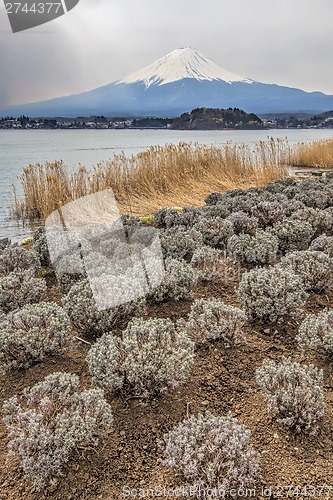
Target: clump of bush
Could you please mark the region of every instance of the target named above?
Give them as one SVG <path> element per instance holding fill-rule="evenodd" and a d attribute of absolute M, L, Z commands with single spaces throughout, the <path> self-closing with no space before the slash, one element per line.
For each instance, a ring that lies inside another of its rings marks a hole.
<path fill-rule="evenodd" d="M 113 420 L 111 408 L 104 399 L 102 390 L 91 390 L 79 391 L 79 377 L 69 373 L 57 372 L 48 376 L 41 382 L 29 389 L 25 389 L 22 397 L 15 396 L 4 403 L 4 422 L 8 429 L 10 440 L 8 446 L 10 454 L 20 457 L 24 472 L 39 490 L 51 484 L 56 483 L 65 465 L 79 446 L 96 446 L 100 440 L 106 437 Z"/>
<path fill-rule="evenodd" d="M 252 235 L 254 235 L 258 226 L 258 220 L 256 217 L 252 217 L 242 211 L 234 212 L 228 216 L 228 220 L 233 223 L 234 234 L 246 233 Z"/>
<path fill-rule="evenodd" d="M 289 268 L 301 278 L 304 288 L 308 291 L 322 291 L 329 287 L 332 282 L 333 272 L 333 261 L 326 253 L 309 250 L 304 251 L 298 251 L 287 254 L 286 256 L 282 258 L 279 265 L 285 268 Z"/>
<path fill-rule="evenodd" d="M 313 349 L 329 358 L 333 358 L 333 310 L 325 310 L 317 314 L 311 314 L 306 317 L 301 324 L 299 330 L 296 340 L 299 346 L 303 349 Z"/>
<path fill-rule="evenodd" d="M 42 303 L 38 304 L 28 305 L 14 312 L 9 313 L 6 317 L 0 320 L 0 363 L 5 370 L 18 369 L 26 368 L 37 361 L 43 360 L 47 355 L 55 353 L 70 343 L 70 336 L 71 328 L 69 318 L 63 309 L 54 303 Z"/>
<path fill-rule="evenodd" d="M 195 250 L 203 244 L 201 233 L 194 228 L 188 230 L 182 226 L 166 229 L 160 232 L 160 239 L 164 258 L 170 257 L 178 259 L 183 259 L 187 261 L 190 261 Z"/>
<path fill-rule="evenodd" d="M 211 205 L 207 205 L 198 209 L 197 208 L 200 218 L 208 219 L 212 218 L 219 217 L 223 219 L 230 215 L 232 211 L 232 210 L 229 203 L 225 200 L 222 202 L 217 204 Z"/>
<path fill-rule="evenodd" d="M 35 230 L 33 237 L 33 249 L 39 257 L 40 261 L 43 266 L 50 266 L 51 264 L 46 235 L 46 231 L 44 227 L 40 227 Z"/>
<path fill-rule="evenodd" d="M 13 272 L 18 271 L 29 271 L 31 275 L 35 275 L 39 271 L 40 267 L 40 262 L 36 253 L 32 251 L 27 250 L 22 247 L 15 245 L 7 245 L 2 249 L 0 251 L 0 276 L 6 276 Z"/>
<path fill-rule="evenodd" d="M 267 226 L 271 226 L 275 223 L 283 219 L 285 215 L 281 204 L 277 201 L 262 201 L 253 207 L 251 211 L 252 215 L 258 220 L 258 225 L 262 228 L 266 228 Z"/>
<path fill-rule="evenodd" d="M 305 303 L 308 296 L 303 287 L 302 280 L 289 268 L 284 268 L 277 266 L 267 268 L 254 269 L 243 274 L 237 293 L 239 299 L 242 307 L 248 316 L 254 320 L 260 320 L 274 323 L 281 322 L 287 318 L 292 317 L 297 317 Z"/>
<path fill-rule="evenodd" d="M 240 262 L 248 264 L 268 264 L 273 262 L 276 260 L 278 248 L 278 239 L 273 235 L 266 231 L 261 230 L 257 230 L 255 236 L 243 233 L 238 235 L 234 235 L 228 240 L 227 249 L 228 253 L 239 260 Z"/>
<path fill-rule="evenodd" d="M 333 258 L 333 238 L 332 236 L 328 236 L 324 233 L 313 240 L 309 248 L 309 250 L 318 251 L 326 253 L 330 258 Z"/>
<path fill-rule="evenodd" d="M 307 207 L 303 209 L 295 211 L 290 218 L 292 220 L 296 220 L 310 223 L 312 227 L 315 237 L 323 233 L 332 231 L 333 223 L 333 213 L 329 213 L 329 209 L 325 210 L 316 209 L 314 208 Z"/>
<path fill-rule="evenodd" d="M 163 281 L 159 286 L 152 290 L 148 297 L 149 300 L 155 302 L 162 302 L 168 300 L 174 300 L 176 301 L 189 299 L 192 295 L 192 291 L 198 280 L 198 275 L 191 265 L 186 263 L 185 261 L 180 261 L 169 257 L 165 261 L 165 272 Z"/>
<path fill-rule="evenodd" d="M 215 299 L 199 299 L 194 301 L 187 320 L 181 320 L 178 322 L 190 338 L 197 344 L 203 344 L 208 341 L 213 340 L 220 340 L 226 348 L 234 347 L 240 344 L 245 340 L 242 332 L 242 328 L 246 320 L 246 316 L 244 312 L 238 308 L 230 306 L 219 300 Z"/>
<path fill-rule="evenodd" d="M 14 310 L 29 304 L 37 303 L 45 300 L 47 289 L 45 279 L 41 278 L 34 278 L 29 270 L 23 271 L 15 271 L 4 277 L 0 277 L 0 312 L 7 313 Z"/>
<path fill-rule="evenodd" d="M 202 281 L 218 281 L 226 285 L 239 278 L 240 271 L 240 267 L 238 262 L 230 257 L 225 256 L 225 252 L 208 246 L 202 246 L 195 251 L 191 260 L 191 265 L 199 274 Z"/>
<path fill-rule="evenodd" d="M 296 220 L 288 218 L 274 224 L 270 231 L 275 236 L 278 238 L 279 245 L 279 249 L 283 252 L 301 250 L 307 250 L 314 235 L 314 229 L 310 223 L 302 220 Z"/>
<path fill-rule="evenodd" d="M 172 208 L 166 209 L 161 209 L 155 212 L 154 220 L 158 225 L 160 227 L 165 227 L 167 228 L 177 226 L 183 226 L 187 228 L 191 228 L 197 221 L 199 216 L 196 208 L 190 207 L 185 207 L 181 210 Z"/>
<path fill-rule="evenodd" d="M 218 487 L 220 498 L 229 498 L 230 491 L 253 486 L 260 475 L 260 470 L 258 454 L 252 447 L 250 443 L 251 432 L 230 415 L 220 417 L 216 417 L 209 412 L 204 414 L 199 414 L 183 421 L 175 428 L 165 435 L 160 445 L 165 457 L 164 464 L 182 472 L 183 476 L 195 486 Z"/>
<path fill-rule="evenodd" d="M 323 372 L 312 365 L 303 367 L 298 363 L 292 362 L 290 358 L 283 358 L 281 363 L 277 363 L 271 360 L 266 359 L 261 367 L 257 369 L 256 374 L 257 382 L 261 388 L 265 390 L 267 394 L 267 400 L 268 411 L 276 418 L 278 422 L 289 427 L 296 433 L 303 433 L 315 434 L 318 430 L 318 424 L 324 414 L 324 397 L 322 388 Z"/>
<path fill-rule="evenodd" d="M 194 344 L 182 330 L 176 330 L 175 326 L 170 319 L 134 319 L 128 325 L 120 340 L 111 334 L 106 334 L 98 340 L 88 353 L 87 360 L 92 375 L 93 383 L 103 388 L 110 390 L 122 389 L 129 393 L 146 399 L 167 389 L 176 387 L 188 377 L 194 358 Z"/>
<path fill-rule="evenodd" d="M 88 279 L 85 279 L 72 286 L 69 292 L 62 300 L 63 306 L 77 331 L 84 335 L 90 335 L 96 337 L 100 336 L 116 327 L 123 326 L 132 316 L 141 314 L 144 309 L 144 301 L 140 299 L 127 302 L 113 308 L 98 310 Z"/>
<path fill-rule="evenodd" d="M 233 228 L 233 224 L 228 220 L 223 219 L 220 217 L 215 217 L 208 219 L 204 218 L 200 220 L 194 225 L 194 229 L 200 233 L 201 233 L 204 244 L 213 247 L 217 248 L 222 249 L 226 248 L 227 241 L 234 233 Z"/>

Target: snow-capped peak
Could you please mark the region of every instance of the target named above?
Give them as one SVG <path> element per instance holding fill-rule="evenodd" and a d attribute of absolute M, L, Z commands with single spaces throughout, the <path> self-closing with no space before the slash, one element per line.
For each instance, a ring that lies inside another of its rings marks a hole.
<path fill-rule="evenodd" d="M 217 65 L 213 60 L 204 56 L 194 49 L 188 47 L 174 50 L 154 63 L 123 79 L 118 83 L 127 83 L 144 82 L 147 88 L 154 84 L 162 85 L 187 78 L 212 81 L 215 80 L 221 80 L 228 83 L 237 82 L 253 83 L 251 80 L 230 72 Z"/>

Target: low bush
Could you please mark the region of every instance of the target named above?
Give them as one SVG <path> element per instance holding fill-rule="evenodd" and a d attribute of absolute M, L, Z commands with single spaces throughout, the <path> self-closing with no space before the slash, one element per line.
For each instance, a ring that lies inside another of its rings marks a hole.
<path fill-rule="evenodd" d="M 108 390 L 122 389 L 131 394 L 146 399 L 167 389 L 176 387 L 188 377 L 194 358 L 194 344 L 182 330 L 177 331 L 171 319 L 135 319 L 130 322 L 121 339 L 110 334 L 106 334 L 98 340 L 88 353 L 87 360 L 92 376 L 93 383 Z"/>
<path fill-rule="evenodd" d="M 232 418 L 230 414 L 226 416 L 216 417 L 207 411 L 205 414 L 199 414 L 183 421 L 175 428 L 165 435 L 160 445 L 165 457 L 164 464 L 175 469 L 177 472 L 181 471 L 186 480 L 191 481 L 195 487 L 218 487 L 220 498 L 229 498 L 230 491 L 247 488 L 254 485 L 260 474 L 260 469 L 258 455 L 250 444 L 251 433 L 244 425 L 240 424 L 236 418 Z"/>
<path fill-rule="evenodd" d="M 242 328 L 246 319 L 245 313 L 238 308 L 230 306 L 219 300 L 215 299 L 198 299 L 193 303 L 187 320 L 180 320 L 179 323 L 189 337 L 197 344 L 203 344 L 208 341 L 213 340 L 220 340 L 226 348 L 234 347 L 242 343 L 244 339 Z"/>
<path fill-rule="evenodd" d="M 288 268 L 285 269 L 278 266 L 274 266 L 269 268 L 255 269 L 243 274 L 237 293 L 239 299 L 242 307 L 248 316 L 254 320 L 260 320 L 274 323 L 282 321 L 290 317 L 297 317 L 299 316 L 308 296 L 304 289 L 301 279 Z"/>
<path fill-rule="evenodd" d="M 320 189 L 310 189 L 308 190 L 299 192 L 295 196 L 295 200 L 303 203 L 307 207 L 322 209 L 328 208 L 329 203 L 329 199 L 328 195 L 324 190 Z"/>
<path fill-rule="evenodd" d="M 277 363 L 271 360 L 266 359 L 261 367 L 257 369 L 256 376 L 257 382 L 260 387 L 266 391 L 268 411 L 276 418 L 278 422 L 289 427 L 297 433 L 305 433 L 314 434 L 317 432 L 319 423 L 324 414 L 324 397 L 322 388 L 323 372 L 312 365 L 303 367 L 298 363 L 294 363 L 288 358 L 283 358 L 281 363 Z"/>
<path fill-rule="evenodd" d="M 188 230 L 182 226 L 166 229 L 160 232 L 160 239 L 164 258 L 170 257 L 178 259 L 183 259 L 187 261 L 190 261 L 195 250 L 203 244 L 203 239 L 200 232 L 195 229 L 190 229 Z"/>
<path fill-rule="evenodd" d="M 298 251 L 287 254 L 286 256 L 282 258 L 279 265 L 284 268 L 290 268 L 295 274 L 299 276 L 306 291 L 316 291 L 320 292 L 325 290 L 332 284 L 333 272 L 333 261 L 326 253 L 309 250 Z"/>
<path fill-rule="evenodd" d="M 328 236 L 324 233 L 316 238 L 317 239 L 313 240 L 309 248 L 309 250 L 317 251 L 326 253 L 330 258 L 333 258 L 333 238 L 332 236 Z"/>
<path fill-rule="evenodd" d="M 5 370 L 26 368 L 37 361 L 43 360 L 47 355 L 55 353 L 70 343 L 70 336 L 71 328 L 69 318 L 63 309 L 54 303 L 43 303 L 28 305 L 14 312 L 9 313 L 4 319 L 0 320 L 0 363 Z"/>
<path fill-rule="evenodd" d="M 235 212 L 229 215 L 227 219 L 232 222 L 234 231 L 235 234 L 246 233 L 252 235 L 254 235 L 258 226 L 258 220 L 256 217 L 252 217 L 244 212 L 240 211 L 239 212 Z"/>
<path fill-rule="evenodd" d="M 33 235 L 33 249 L 39 257 L 40 261 L 43 266 L 50 266 L 51 264 L 50 256 L 48 248 L 47 240 L 46 235 L 46 231 L 44 227 L 39 227 L 41 228 L 36 229 Z"/>
<path fill-rule="evenodd" d="M 306 317 L 301 324 L 299 330 L 296 340 L 299 346 L 303 349 L 311 349 L 315 350 L 319 353 L 331 358 L 333 357 L 333 310 L 324 310 L 317 314 L 311 314 Z"/>
<path fill-rule="evenodd" d="M 202 235 L 203 243 L 209 246 L 221 249 L 225 249 L 228 240 L 234 233 L 233 228 L 233 224 L 228 220 L 223 219 L 220 217 L 214 217 L 209 219 L 205 218 L 201 219 L 193 226 L 194 230 L 198 231 Z"/>
<path fill-rule="evenodd" d="M 2 249 L 0 251 L 0 277 L 9 275 L 11 273 L 17 271 L 29 271 L 31 275 L 35 275 L 39 271 L 40 267 L 40 262 L 36 253 L 32 251 L 27 250 L 22 247 L 15 245 L 7 245 Z"/>
<path fill-rule="evenodd" d="M 225 255 L 225 252 L 208 246 L 202 246 L 194 252 L 191 262 L 192 267 L 198 272 L 201 280 L 204 281 L 217 281 L 225 285 L 228 285 L 239 279 L 240 273 L 241 272 L 239 263 L 234 259 Z"/>
<path fill-rule="evenodd" d="M 262 228 L 266 228 L 267 226 L 271 226 L 275 223 L 283 219 L 285 215 L 281 204 L 277 201 L 263 201 L 254 206 L 251 211 L 252 215 L 258 220 L 258 225 Z"/>
<path fill-rule="evenodd" d="M 116 327 L 123 327 L 132 316 L 139 315 L 144 311 L 144 301 L 141 299 L 131 301 L 112 308 L 100 310 L 98 308 L 90 285 L 88 280 L 85 279 L 72 286 L 69 292 L 62 300 L 63 306 L 70 318 L 74 326 L 80 334 L 96 337 L 100 336 Z"/>
<path fill-rule="evenodd" d="M 192 207 L 184 207 L 181 211 L 174 209 L 168 209 L 168 211 L 164 217 L 164 223 L 165 227 L 183 226 L 188 229 L 192 227 L 197 221 L 199 217 L 198 210 Z"/>
<path fill-rule="evenodd" d="M 272 234 L 278 238 L 279 245 L 279 249 L 284 252 L 299 250 L 307 250 L 314 235 L 314 230 L 311 224 L 305 221 L 288 218 L 274 224 L 270 230 Z"/>
<path fill-rule="evenodd" d="M 310 223 L 312 227 L 314 233 L 314 237 L 318 236 L 323 233 L 332 231 L 333 223 L 333 213 L 330 213 L 329 209 L 325 210 L 316 209 L 314 208 L 307 207 L 296 211 L 291 215 L 290 219 Z"/>
<path fill-rule="evenodd" d="M 196 284 L 198 279 L 198 273 L 194 270 L 192 266 L 184 261 L 180 261 L 176 259 L 168 258 L 165 261 L 165 273 L 164 278 L 161 284 L 153 290 L 150 293 L 147 298 L 153 302 L 161 302 L 169 300 L 176 300 L 176 301 L 189 299 L 192 295 L 192 291 Z"/>
<path fill-rule="evenodd" d="M 257 231 L 254 237 L 246 234 L 233 235 L 228 241 L 227 248 L 228 254 L 236 258 L 243 263 L 256 265 L 273 263 L 276 260 L 278 248 L 278 239 L 268 231 L 258 230 Z"/>
<path fill-rule="evenodd" d="M 207 205 L 198 209 L 198 212 L 199 216 L 205 219 L 209 219 L 217 217 L 219 217 L 223 219 L 230 215 L 232 211 L 230 205 L 227 200 L 223 200 L 225 201 L 215 204 L 211 205 Z"/>
<path fill-rule="evenodd" d="M 0 312 L 7 313 L 15 310 L 28 304 L 38 303 L 46 299 L 47 288 L 45 279 L 32 277 L 30 270 L 24 271 L 16 271 L 12 272 L 7 276 L 0 278 Z"/>
<path fill-rule="evenodd" d="M 38 490 L 56 482 L 66 464 L 79 446 L 97 446 L 100 440 L 106 437 L 113 420 L 110 406 L 105 402 L 102 390 L 86 390 L 79 393 L 79 377 L 73 374 L 57 372 L 47 376 L 44 380 L 29 389 L 25 389 L 23 394 L 20 398 L 16 396 L 6 401 L 3 406 L 4 416 L 4 422 L 8 429 L 10 440 L 8 446 L 10 454 L 20 457 L 22 466 L 25 473 L 34 484 Z"/>

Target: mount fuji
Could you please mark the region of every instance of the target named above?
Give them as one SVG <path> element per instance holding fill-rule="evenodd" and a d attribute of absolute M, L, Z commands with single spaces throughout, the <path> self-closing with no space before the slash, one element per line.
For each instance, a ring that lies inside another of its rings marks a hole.
<path fill-rule="evenodd" d="M 259 113 L 290 113 L 301 112 L 316 113 L 333 109 L 333 96 L 318 92 L 306 92 L 302 90 L 274 84 L 265 84 L 227 71 L 194 49 L 188 47 L 174 50 L 151 65 L 123 79 L 89 91 L 77 94 L 34 103 L 6 107 L 0 110 L 0 114 L 17 116 L 23 114 L 38 117 L 63 116 L 69 117 L 94 115 L 117 116 L 146 116 L 173 117 L 198 107 L 219 108 L 238 107 L 248 112 Z"/>

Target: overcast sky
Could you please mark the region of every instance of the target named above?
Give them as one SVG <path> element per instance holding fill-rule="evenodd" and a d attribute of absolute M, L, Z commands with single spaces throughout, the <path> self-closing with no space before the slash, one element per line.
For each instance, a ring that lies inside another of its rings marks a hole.
<path fill-rule="evenodd" d="M 40 27 L 16 34 L 11 33 L 3 2 L 0 6 L 0 105 L 30 102 L 79 92 L 100 86 L 121 78 L 153 62 L 176 48 L 191 46 L 214 60 L 227 70 L 261 82 L 274 83 L 301 88 L 308 91 L 318 90 L 333 95 L 333 27 L 333 0 L 80 0 L 79 4 L 66 15 Z"/>

